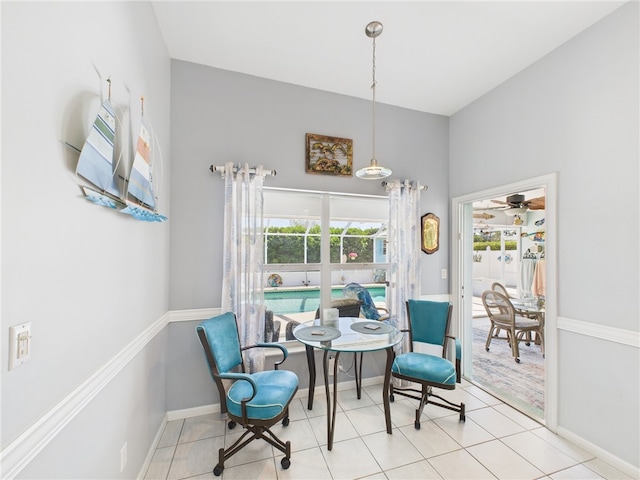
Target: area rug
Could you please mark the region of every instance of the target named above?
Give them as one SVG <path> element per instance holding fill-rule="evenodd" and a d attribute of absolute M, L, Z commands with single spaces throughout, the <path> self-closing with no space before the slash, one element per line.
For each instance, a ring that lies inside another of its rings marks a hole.
<path fill-rule="evenodd" d="M 489 352 L 484 349 L 489 329 L 489 318 L 473 318 L 473 341 L 472 380 L 527 414 L 540 419 L 544 418 L 544 359 L 539 345 L 532 343 L 528 346 L 524 343 L 520 343 L 520 363 L 516 363 L 512 355 L 508 342 L 504 339 L 492 339 Z"/>

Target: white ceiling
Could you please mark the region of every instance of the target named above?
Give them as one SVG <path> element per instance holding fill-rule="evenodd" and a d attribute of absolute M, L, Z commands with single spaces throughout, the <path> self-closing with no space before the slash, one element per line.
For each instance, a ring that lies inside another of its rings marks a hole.
<path fill-rule="evenodd" d="M 156 1 L 152 3 L 171 58 L 178 59 L 294 84 L 367 99 L 371 99 L 372 65 L 372 40 L 364 34 L 365 26 L 372 20 L 379 20 L 385 28 L 376 41 L 376 100 L 380 102 L 425 112 L 450 115 L 472 102 L 622 5 L 623 1 L 560 1 L 550 0 L 520 1 L 515 0 L 491 1 L 333 1 L 315 2 L 298 0 L 285 2 L 263 1 Z"/>

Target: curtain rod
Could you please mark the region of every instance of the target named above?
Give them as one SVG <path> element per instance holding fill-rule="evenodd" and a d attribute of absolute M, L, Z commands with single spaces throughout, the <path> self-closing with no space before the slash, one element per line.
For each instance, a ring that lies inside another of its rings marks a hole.
<path fill-rule="evenodd" d="M 419 184 L 419 182 L 411 181 L 409 186 L 413 186 L 414 184 L 418 184 L 419 191 L 420 190 L 425 190 L 425 192 L 428 188 L 428 186 Z M 386 180 L 381 182 L 381 185 L 386 188 L 387 187 L 391 187 L 395 181 L 386 181 Z M 405 180 L 406 181 L 400 181 L 401 185 L 401 186 L 405 187 L 406 186 L 405 182 L 409 182 Z"/>
<path fill-rule="evenodd" d="M 224 176 L 225 169 L 225 165 L 217 166 L 211 165 L 209 168 L 212 173 L 219 172 Z M 269 175 L 276 176 L 277 171 L 273 170 L 269 170 L 265 169 L 263 171 L 265 175 Z M 254 174 L 256 173 L 256 168 L 252 166 L 249 170 L 249 173 Z M 235 165 L 233 171 L 235 174 L 242 167 Z"/>

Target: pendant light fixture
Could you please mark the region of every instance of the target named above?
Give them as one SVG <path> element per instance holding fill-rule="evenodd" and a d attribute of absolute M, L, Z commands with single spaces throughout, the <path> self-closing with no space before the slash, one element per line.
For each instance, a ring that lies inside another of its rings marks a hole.
<path fill-rule="evenodd" d="M 381 23 L 377 21 L 372 21 L 366 26 L 365 31 L 367 37 L 372 38 L 373 46 L 372 69 L 372 77 L 373 79 L 371 87 L 373 93 L 372 110 L 372 157 L 369 166 L 362 168 L 356 172 L 357 178 L 374 180 L 388 177 L 392 172 L 389 168 L 383 167 L 378 165 L 375 155 L 375 143 L 376 127 L 375 129 L 376 85 L 375 73 L 376 67 L 376 58 L 375 54 L 376 44 L 376 38 L 382 33 L 383 27 Z"/>

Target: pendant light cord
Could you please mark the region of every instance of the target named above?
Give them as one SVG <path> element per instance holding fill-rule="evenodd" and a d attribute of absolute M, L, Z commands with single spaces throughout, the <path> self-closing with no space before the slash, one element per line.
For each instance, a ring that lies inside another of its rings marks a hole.
<path fill-rule="evenodd" d="M 372 111 L 372 161 L 377 163 L 375 152 L 376 125 L 376 79 L 375 75 L 376 69 L 376 40 L 374 35 L 373 40 L 372 68 L 372 83 L 371 87 L 373 92 Z"/>
<path fill-rule="evenodd" d="M 372 82 L 371 86 L 373 99 L 372 104 L 372 156 L 369 165 L 360 169 L 356 173 L 357 178 L 372 180 L 387 177 L 392 173 L 390 169 L 378 165 L 375 149 L 376 149 L 376 90 L 377 86 L 376 75 L 376 38 L 382 33 L 383 27 L 381 23 L 377 21 L 372 21 L 366 26 L 365 31 L 366 35 L 372 39 Z"/>

